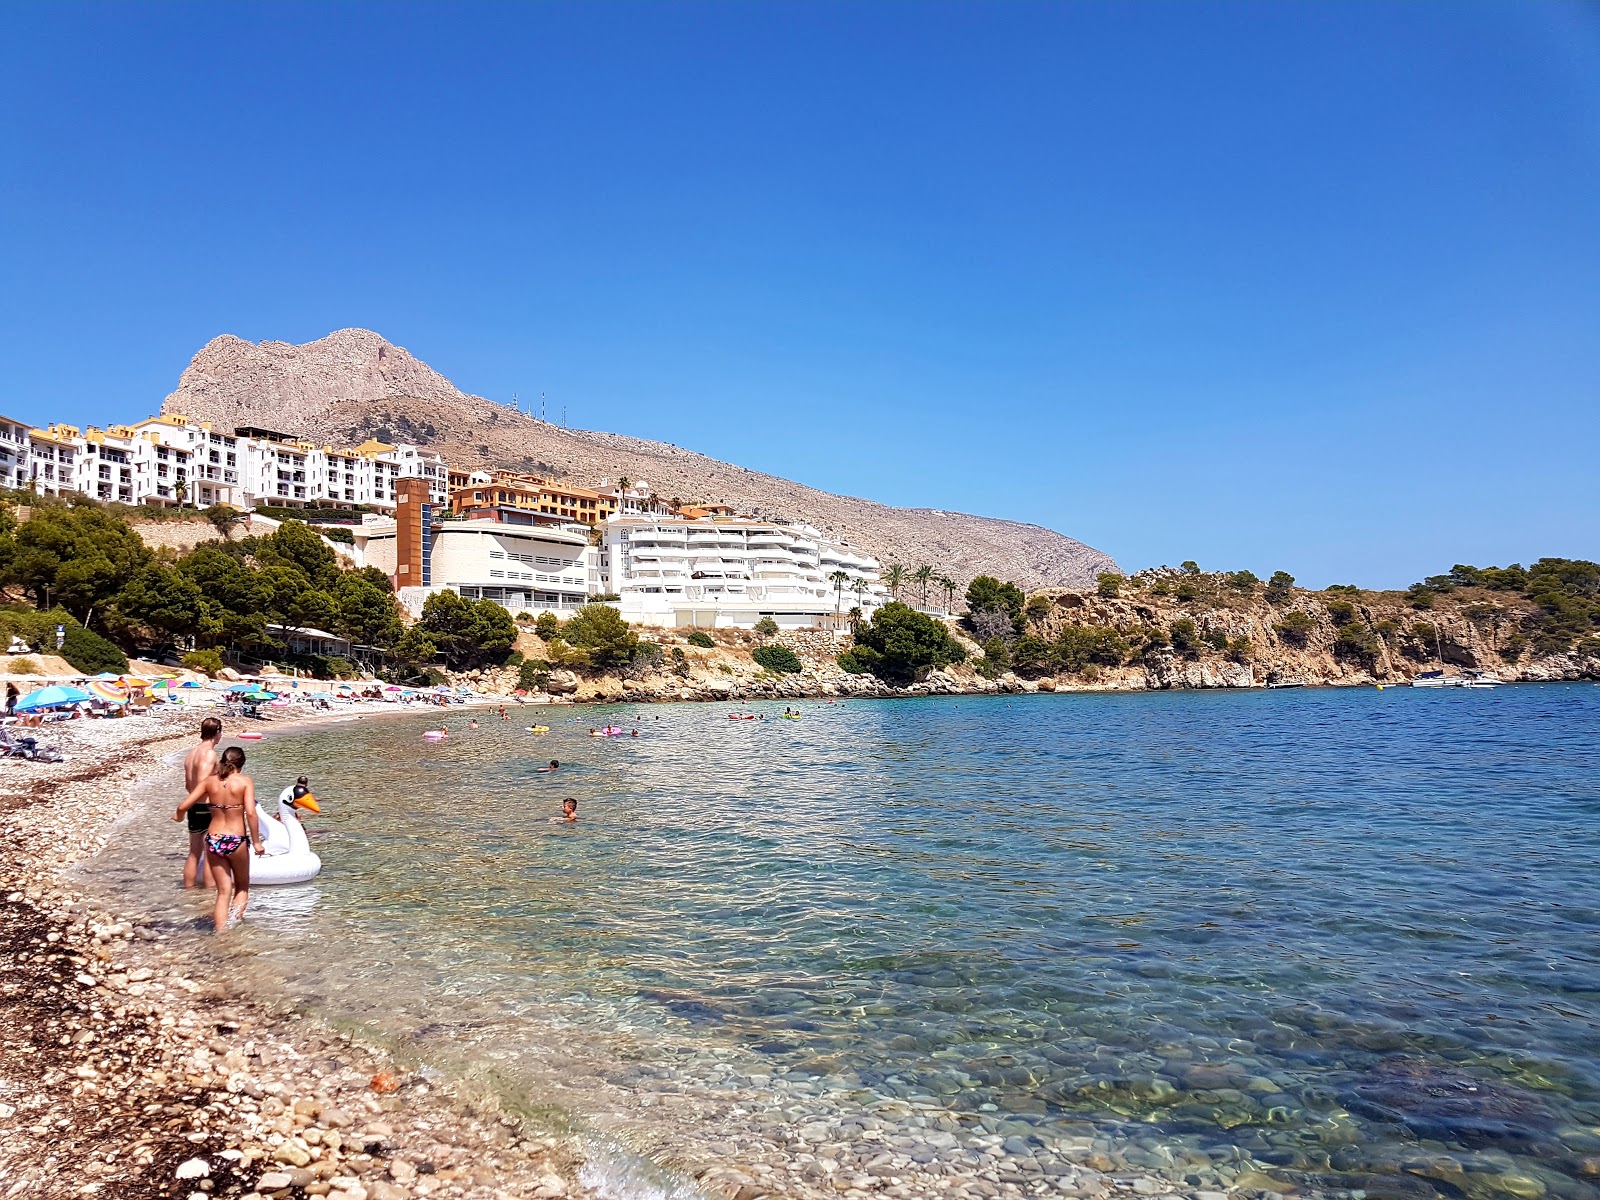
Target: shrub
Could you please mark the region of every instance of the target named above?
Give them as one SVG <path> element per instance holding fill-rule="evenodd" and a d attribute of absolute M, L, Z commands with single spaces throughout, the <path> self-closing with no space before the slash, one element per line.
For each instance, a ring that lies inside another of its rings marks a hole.
<path fill-rule="evenodd" d="M 1307 614 L 1299 610 L 1293 610 L 1286 614 L 1283 619 L 1274 626 L 1274 630 L 1285 643 L 1298 647 L 1304 647 L 1308 642 L 1310 633 L 1316 626 L 1316 621 Z"/>
<path fill-rule="evenodd" d="M 224 665 L 220 655 L 216 650 L 203 649 L 190 652 L 182 656 L 182 665 L 191 670 L 201 672 L 212 678 L 216 678 L 222 670 Z"/>
<path fill-rule="evenodd" d="M 714 648 L 715 642 L 708 634 L 700 630 L 695 630 L 687 635 L 687 642 L 692 645 L 703 648 Z"/>
<path fill-rule="evenodd" d="M 1180 564 L 1180 569 L 1184 574 L 1194 576 L 1200 574 L 1200 569 L 1197 563 L 1193 560 L 1186 560 Z"/>
<path fill-rule="evenodd" d="M 1266 598 L 1269 603 L 1276 605 L 1288 602 L 1292 596 L 1292 590 L 1295 580 L 1294 576 L 1284 571 L 1280 570 L 1273 573 L 1268 581 L 1266 589 Z"/>
<path fill-rule="evenodd" d="M 1201 597 L 1201 589 L 1197 582 L 1190 579 L 1185 579 L 1178 582 L 1174 589 L 1174 594 L 1178 600 L 1185 602 L 1193 602 Z"/>
<path fill-rule="evenodd" d="M 1259 579 L 1249 569 L 1231 572 L 1227 577 L 1228 585 L 1238 591 L 1247 593 L 1252 592 Z"/>
<path fill-rule="evenodd" d="M 1228 644 L 1227 636 L 1222 630 L 1208 630 L 1202 636 L 1202 641 L 1214 649 L 1219 651 L 1227 649 Z"/>
<path fill-rule="evenodd" d="M 547 611 L 539 613 L 534 620 L 535 633 L 543 640 L 547 641 L 559 635 L 561 628 L 561 622 L 554 613 Z"/>
<path fill-rule="evenodd" d="M 690 666 L 686 655 L 681 647 L 673 647 L 671 653 L 671 669 L 680 676 L 687 678 L 690 673 Z"/>
<path fill-rule="evenodd" d="M 86 674 L 97 674 L 105 672 L 126 673 L 128 668 L 128 659 L 113 643 L 93 632 L 75 624 L 69 624 L 66 629 L 64 643 L 59 653 L 70 665 Z"/>
<path fill-rule="evenodd" d="M 1355 659 L 1370 665 L 1376 658 L 1379 652 L 1380 646 L 1376 636 L 1364 626 L 1353 621 L 1340 627 L 1334 643 L 1334 652 L 1336 656 Z"/>
<path fill-rule="evenodd" d="M 1408 591 L 1408 597 L 1411 607 L 1418 610 L 1431 610 L 1434 606 L 1435 590 L 1423 584 L 1413 584 Z"/>
<path fill-rule="evenodd" d="M 1021 624 L 1027 596 L 1013 583 L 1003 583 L 993 576 L 981 575 L 972 580 L 967 589 L 965 596 L 968 608 L 968 628 L 977 631 L 972 623 L 984 612 L 995 612 L 1004 614 L 1013 627 L 1012 632 Z"/>
<path fill-rule="evenodd" d="M 757 647 L 751 654 L 752 659 L 760 666 L 775 673 L 798 673 L 803 670 L 803 665 L 797 655 L 788 647 L 775 644 L 768 644 Z"/>
<path fill-rule="evenodd" d="M 1600 657 L 1600 637 L 1591 636 L 1580 639 L 1574 648 L 1578 654 L 1588 657 Z"/>
<path fill-rule="evenodd" d="M 775 620 L 770 616 L 764 616 L 754 625 L 754 632 L 763 637 L 773 637 L 779 632 L 779 628 Z"/>
<path fill-rule="evenodd" d="M 1226 648 L 1228 657 L 1235 662 L 1243 664 L 1253 661 L 1255 657 L 1255 649 L 1250 639 L 1245 637 L 1232 640 L 1228 643 Z"/>
<path fill-rule="evenodd" d="M 987 678 L 995 678 L 1011 669 L 1012 663 L 1010 647 L 1003 638 L 995 637 L 983 643 L 984 657 L 977 663 L 977 670 Z"/>
<path fill-rule="evenodd" d="M 1330 618 L 1336 626 L 1343 626 L 1352 621 L 1355 615 L 1354 605 L 1347 601 L 1341 600 L 1327 602 L 1326 609 Z"/>
<path fill-rule="evenodd" d="M 20 657 L 10 662 L 9 673 L 16 675 L 33 675 L 39 673 L 39 666 L 32 658 Z"/>
<path fill-rule="evenodd" d="M 541 690 L 548 684 L 550 672 L 550 663 L 540 660 L 525 660 L 519 667 L 517 686 L 525 691 Z"/>
<path fill-rule="evenodd" d="M 1350 584 L 1333 584 L 1323 590 L 1328 593 L 1337 593 L 1353 595 L 1359 595 L 1360 590 L 1356 585 Z"/>
<path fill-rule="evenodd" d="M 1375 633 L 1386 642 L 1394 642 L 1403 631 L 1402 626 L 1397 622 L 1386 619 L 1375 624 L 1373 628 Z"/>
<path fill-rule="evenodd" d="M 1040 622 L 1049 615 L 1053 607 L 1051 598 L 1041 595 L 1030 597 L 1025 607 L 1025 616 L 1031 621 Z"/>
<path fill-rule="evenodd" d="M 1117 573 L 1100 573 L 1097 577 L 1097 594 L 1103 598 L 1115 598 L 1119 596 L 1122 579 Z"/>
<path fill-rule="evenodd" d="M 1114 629 L 1099 626 L 1071 625 L 1063 629 L 1056 643 L 1056 658 L 1062 669 L 1071 672 L 1082 672 L 1089 665 L 1117 666 L 1124 662 L 1131 649 L 1128 644 Z"/>
<path fill-rule="evenodd" d="M 1521 633 L 1514 633 L 1506 638 L 1502 651 L 1503 656 L 1510 661 L 1516 661 L 1526 652 L 1529 646 L 1529 639 Z"/>
<path fill-rule="evenodd" d="M 1171 638 L 1166 629 L 1156 626 L 1147 626 L 1139 630 L 1144 642 L 1144 649 L 1146 653 L 1165 649 L 1171 646 Z"/>
<path fill-rule="evenodd" d="M 1181 618 L 1172 623 L 1169 630 L 1173 647 L 1182 654 L 1191 655 L 1197 652 L 1200 644 L 1199 630 L 1194 621 L 1188 618 Z"/>

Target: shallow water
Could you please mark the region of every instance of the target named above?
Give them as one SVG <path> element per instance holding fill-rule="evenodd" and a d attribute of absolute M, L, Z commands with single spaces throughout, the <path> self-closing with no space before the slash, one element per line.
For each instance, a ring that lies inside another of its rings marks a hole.
<path fill-rule="evenodd" d="M 268 891 L 232 949 L 255 986 L 397 1041 L 433 1067 L 472 1078 L 540 1118 L 689 1170 L 717 1162 L 801 1164 L 818 1180 L 817 1145 L 871 1142 L 874 1113 L 933 1176 L 966 1174 L 981 1134 L 1023 1138 L 1040 1162 L 1114 1131 L 1110 1161 L 1210 1187 L 1256 1169 L 1288 1182 L 1398 1195 L 1597 1197 L 1600 1157 L 1600 688 L 1524 685 L 1488 691 L 1364 690 L 1059 696 L 802 704 L 804 720 L 727 721 L 725 705 L 523 710 L 513 722 L 452 712 L 449 742 L 421 741 L 427 718 L 347 723 L 250 749 L 262 797 L 305 772 L 327 808 L 312 823 L 326 870 L 313 886 Z M 157 818 L 139 824 L 97 870 L 175 920 L 199 908 L 171 890 L 182 837 Z M 618 1150 L 611 1171 L 617 1195 L 667 1191 L 666 1175 Z M 581 801 L 579 824 L 550 824 L 567 794 Z M 608 719 L 643 736 L 589 738 Z"/>

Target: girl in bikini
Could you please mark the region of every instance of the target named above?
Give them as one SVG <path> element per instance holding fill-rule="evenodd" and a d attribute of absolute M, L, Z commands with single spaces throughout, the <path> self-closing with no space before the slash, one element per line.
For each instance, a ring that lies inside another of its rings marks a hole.
<path fill-rule="evenodd" d="M 198 804 L 208 804 L 213 815 L 205 837 L 206 865 L 217 891 L 214 918 L 216 932 L 222 933 L 233 919 L 242 919 L 248 900 L 251 848 L 258 855 L 265 852 L 257 833 L 259 822 L 256 809 L 253 780 L 241 773 L 246 760 L 245 752 L 237 746 L 225 749 L 213 774 L 202 780 L 180 805 L 173 820 L 181 822 L 189 809 Z"/>

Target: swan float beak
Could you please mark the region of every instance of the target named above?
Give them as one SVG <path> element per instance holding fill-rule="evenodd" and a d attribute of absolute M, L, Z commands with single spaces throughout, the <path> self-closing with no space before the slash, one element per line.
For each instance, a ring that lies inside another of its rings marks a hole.
<path fill-rule="evenodd" d="M 295 807 L 304 809 L 312 813 L 320 813 L 320 806 L 313 795 L 309 794 L 293 800 L 291 804 Z"/>

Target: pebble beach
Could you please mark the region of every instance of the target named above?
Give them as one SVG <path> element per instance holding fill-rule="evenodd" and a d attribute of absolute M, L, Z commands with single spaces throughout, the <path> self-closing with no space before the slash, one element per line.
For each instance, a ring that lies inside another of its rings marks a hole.
<path fill-rule="evenodd" d="M 119 821 L 161 819 L 151 787 L 174 790 L 178 754 L 192 742 L 196 713 L 180 711 L 149 717 L 52 725 L 45 732 L 68 756 L 60 765 L 10 761 L 0 768 L 0 951 L 5 955 L 0 1061 L 0 1196 L 154 1198 L 396 1200 L 432 1196 L 481 1200 L 599 1196 L 621 1199 L 702 1195 L 747 1200 L 762 1196 L 929 1197 L 1180 1195 L 1195 1200 L 1274 1195 L 1274 1180 L 1171 1153 L 1154 1138 L 1122 1143 L 1085 1124 L 1079 1137 L 1051 1138 L 993 1116 L 954 1113 L 932 1095 L 850 1108 L 834 1088 L 802 1075 L 736 1080 L 713 1063 L 692 1063 L 670 1080 L 651 1067 L 647 1105 L 675 1092 L 685 1115 L 716 1113 L 729 1140 L 713 1144 L 714 1161 L 676 1162 L 679 1171 L 629 1175 L 591 1170 L 578 1139 L 527 1128 L 484 1096 L 458 1089 L 435 1073 L 407 1070 L 378 1045 L 365 1044 L 280 1002 L 253 1000 L 230 985 L 227 953 L 210 955 L 205 940 L 99 898 L 76 877 L 75 867 L 117 839 Z M 739 1121 L 727 1102 L 733 1084 L 767 1092 L 761 1121 Z M 629 1082 L 610 1080 L 595 1098 L 620 1111 L 628 1106 Z M 274 734 L 317 723 L 283 715 Z M 671 1147 L 653 1146 L 658 1161 L 672 1161 Z"/>

